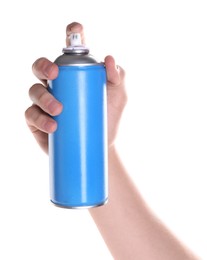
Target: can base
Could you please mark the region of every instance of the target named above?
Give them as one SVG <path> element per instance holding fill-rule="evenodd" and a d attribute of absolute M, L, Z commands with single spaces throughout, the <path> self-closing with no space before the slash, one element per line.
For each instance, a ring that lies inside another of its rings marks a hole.
<path fill-rule="evenodd" d="M 92 205 L 86 206 L 68 206 L 56 203 L 51 200 L 50 200 L 53 205 L 60 208 L 71 209 L 88 209 L 102 206 L 106 204 L 107 204 L 108 200 L 108 197 L 105 201 L 99 204 Z"/>

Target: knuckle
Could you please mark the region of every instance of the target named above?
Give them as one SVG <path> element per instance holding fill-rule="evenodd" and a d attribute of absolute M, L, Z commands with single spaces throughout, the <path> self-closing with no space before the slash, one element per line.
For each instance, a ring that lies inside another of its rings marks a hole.
<path fill-rule="evenodd" d="M 46 91 L 42 91 L 38 98 L 39 103 L 38 101 L 38 103 L 43 105 L 44 106 L 45 106 L 47 102 L 50 98 L 50 94 L 45 90 Z"/>
<path fill-rule="evenodd" d="M 25 118 L 28 122 L 30 119 L 32 114 L 33 106 L 34 105 L 31 106 L 25 110 L 25 115 L 24 113 L 25 117 Z"/>
<path fill-rule="evenodd" d="M 27 110 L 26 108 L 25 114 L 25 118 L 28 120 L 26 121 L 33 121 L 37 119 L 40 113 L 39 114 L 39 110 L 36 105 L 34 105 L 30 106 Z"/>
<path fill-rule="evenodd" d="M 25 114 L 26 122 L 31 131 L 36 131 L 36 129 L 43 129 L 46 121 L 48 120 L 47 115 L 46 115 L 40 110 L 38 106 L 34 105 L 32 105 L 32 106 L 27 109 L 26 108 Z"/>
<path fill-rule="evenodd" d="M 29 96 L 31 97 L 34 93 L 35 91 L 36 93 L 37 88 L 42 84 L 36 83 L 32 85 L 29 90 Z"/>
<path fill-rule="evenodd" d="M 46 67 L 49 62 L 50 62 L 47 58 L 43 57 L 39 58 L 34 62 L 32 66 L 32 70 L 34 73 L 38 72 L 42 70 L 42 68 Z"/>
<path fill-rule="evenodd" d="M 42 58 L 38 58 L 32 65 L 32 69 L 34 70 L 39 67 L 40 63 L 41 65 L 42 63 L 45 59 L 44 57 L 40 57 Z"/>

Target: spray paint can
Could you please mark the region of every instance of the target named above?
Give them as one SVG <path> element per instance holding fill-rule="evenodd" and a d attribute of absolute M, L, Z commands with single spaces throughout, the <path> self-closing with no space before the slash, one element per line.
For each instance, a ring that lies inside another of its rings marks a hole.
<path fill-rule="evenodd" d="M 107 137 L 106 76 L 106 72 L 104 64 L 99 62 L 89 53 L 89 49 L 85 46 L 81 44 L 81 39 L 80 34 L 75 33 L 70 35 L 70 46 L 63 49 L 63 54 L 54 61 L 58 65 L 59 71 L 58 77 L 54 80 L 48 82 L 48 91 L 58 100 L 63 104 L 63 110 L 60 115 L 53 117 L 56 121 L 58 126 L 56 131 L 49 135 L 49 155 L 50 189 L 50 199 L 57 206 L 69 208 L 89 208 L 103 205 L 107 202 L 108 196 L 108 181 L 107 148 Z"/>

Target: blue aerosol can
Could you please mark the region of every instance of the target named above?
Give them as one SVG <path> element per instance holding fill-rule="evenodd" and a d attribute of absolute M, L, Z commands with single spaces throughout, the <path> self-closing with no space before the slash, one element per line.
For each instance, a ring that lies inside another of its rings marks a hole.
<path fill-rule="evenodd" d="M 99 62 L 89 53 L 89 49 L 85 46 L 81 44 L 81 38 L 80 34 L 75 33 L 70 35 L 70 46 L 63 48 L 63 54 L 54 61 L 58 65 L 59 71 L 58 77 L 55 80 L 49 81 L 48 89 L 53 96 L 63 104 L 63 110 L 60 115 L 54 117 L 57 123 L 57 130 L 53 133 L 49 135 L 49 157 L 50 179 L 50 199 L 56 206 L 71 208 L 88 208 L 103 205 L 108 201 L 108 176 L 107 153 L 107 116 L 106 83 L 106 72 L 104 63 Z"/>

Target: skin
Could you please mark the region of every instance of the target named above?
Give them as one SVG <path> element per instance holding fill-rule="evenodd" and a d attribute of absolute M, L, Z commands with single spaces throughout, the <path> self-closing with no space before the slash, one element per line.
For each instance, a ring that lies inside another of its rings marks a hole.
<path fill-rule="evenodd" d="M 108 115 L 108 151 L 109 173 L 109 200 L 106 205 L 96 208 L 88 209 L 114 259 L 127 260 L 133 259 L 148 260 L 182 260 L 199 259 L 174 236 L 157 217 L 153 214 L 130 178 L 118 154 L 116 147 L 115 140 L 122 113 L 127 101 L 127 97 L 125 89 L 125 73 L 122 67 L 116 65 L 114 58 L 108 55 L 104 60 L 107 73 L 107 93 Z M 29 95 L 33 103 L 25 112 L 25 117 L 27 124 L 33 135 L 44 152 L 48 153 L 48 133 L 54 132 L 58 126 L 57 124 L 49 115 L 56 115 L 60 114 L 63 108 L 61 103 L 56 100 L 47 90 L 47 80 L 55 79 L 58 75 L 58 67 L 46 58 L 40 58 L 34 62 L 32 68 L 35 75 L 42 83 L 37 83 L 32 86 L 29 91 Z M 69 45 L 69 37 L 72 32 L 81 33 L 82 41 L 85 42 L 83 27 L 81 24 L 75 22 L 70 24 L 66 28 L 66 45 Z"/>

